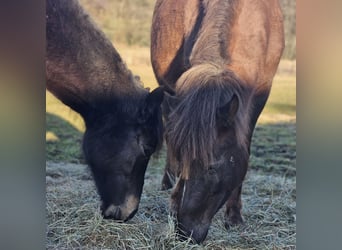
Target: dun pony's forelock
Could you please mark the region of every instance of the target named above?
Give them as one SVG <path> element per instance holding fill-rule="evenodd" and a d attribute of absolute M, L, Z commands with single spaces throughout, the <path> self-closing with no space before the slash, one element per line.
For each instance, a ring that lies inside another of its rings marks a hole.
<path fill-rule="evenodd" d="M 177 82 L 177 95 L 180 100 L 179 104 L 170 115 L 168 123 L 166 125 L 166 131 L 168 139 L 168 143 L 173 156 L 180 162 L 182 176 L 187 179 L 192 163 L 194 159 L 204 167 L 209 167 L 213 160 L 213 151 L 216 140 L 216 110 L 225 103 L 230 100 L 234 94 L 238 97 L 240 104 L 235 120 L 236 134 L 238 143 L 241 147 L 246 148 L 246 138 L 248 131 L 248 111 L 242 109 L 247 106 L 243 97 L 242 92 L 243 84 L 235 76 L 232 72 L 212 64 L 202 64 L 191 68 L 181 76 Z"/>

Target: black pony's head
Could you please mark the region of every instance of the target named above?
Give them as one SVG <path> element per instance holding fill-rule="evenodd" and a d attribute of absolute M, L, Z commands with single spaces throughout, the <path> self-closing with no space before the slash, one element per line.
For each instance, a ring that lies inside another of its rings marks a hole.
<path fill-rule="evenodd" d="M 102 212 L 105 218 L 113 218 L 119 220 L 127 220 L 134 215 L 138 207 L 143 185 L 146 167 L 152 153 L 161 145 L 162 137 L 162 122 L 160 105 L 163 99 L 163 89 L 159 88 L 150 93 L 144 88 L 139 79 L 132 74 L 111 42 L 95 24 L 77 0 L 46 0 L 46 36 L 47 40 L 46 59 L 46 85 L 48 90 L 64 103 L 82 116 L 86 124 L 83 147 L 86 160 L 92 171 L 97 188 L 102 200 Z"/>
<path fill-rule="evenodd" d="M 145 94 L 141 97 L 125 99 L 120 98 L 111 103 L 101 103 L 85 116 L 86 128 L 83 143 L 83 148 L 86 160 L 90 167 L 100 196 L 102 201 L 101 211 L 104 217 L 119 220 L 126 221 L 133 217 L 138 208 L 144 182 L 144 177 L 147 165 L 151 155 L 162 144 L 162 122 L 160 105 L 163 99 L 163 90 L 160 87 L 152 92 Z"/>

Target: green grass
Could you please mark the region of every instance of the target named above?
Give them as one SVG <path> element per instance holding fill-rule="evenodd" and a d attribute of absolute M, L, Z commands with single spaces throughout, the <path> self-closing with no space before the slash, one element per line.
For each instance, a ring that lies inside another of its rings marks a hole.
<path fill-rule="evenodd" d="M 282 114 L 291 116 L 295 116 L 296 112 L 296 81 L 295 76 L 287 75 L 283 76 L 277 75 L 274 80 L 270 95 L 266 107 L 265 105 L 264 113 L 269 115 L 272 114 Z"/>
<path fill-rule="evenodd" d="M 258 124 L 255 128 L 251 146 L 250 167 L 253 169 L 266 173 L 275 173 L 283 175 L 295 177 L 296 173 L 296 125 L 292 122 L 282 123 Z"/>
<path fill-rule="evenodd" d="M 81 150 L 81 145 L 83 133 L 85 128 L 83 120 L 80 115 L 73 111 L 58 100 L 50 93 L 46 91 L 46 159 L 49 161 L 59 162 L 59 161 L 75 163 L 80 163 L 84 162 L 83 156 Z"/>

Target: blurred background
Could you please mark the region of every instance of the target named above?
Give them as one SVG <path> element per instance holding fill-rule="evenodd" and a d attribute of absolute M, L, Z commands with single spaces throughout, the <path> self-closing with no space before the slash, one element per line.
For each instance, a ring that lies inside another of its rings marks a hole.
<path fill-rule="evenodd" d="M 150 60 L 150 30 L 155 0 L 79 0 L 83 7 L 88 12 L 95 22 L 112 42 L 129 68 L 135 75 L 139 75 L 145 87 L 155 88 L 157 85 L 153 72 Z M 279 68 L 273 84 L 271 95 L 259 122 L 294 122 L 296 113 L 296 1 L 280 0 L 284 15 L 285 35 L 285 48 Z M 46 140 L 46 156 L 47 160 L 57 161 L 62 160 L 76 163 L 83 162 L 80 146 L 82 135 L 85 129 L 83 121 L 79 115 L 64 105 L 50 93 L 46 91 L 46 121 L 47 125 Z"/>
<path fill-rule="evenodd" d="M 80 2 L 102 29 L 114 44 L 122 44 L 130 46 L 134 45 L 142 47 L 149 47 L 150 43 L 150 31 L 152 15 L 155 2 L 155 0 L 80 0 Z M 281 6 L 283 11 L 285 23 L 286 47 L 283 56 L 284 59 L 296 60 L 296 1 L 292 0 L 280 0 Z"/>
<path fill-rule="evenodd" d="M 80 0 L 81 4 L 90 14 L 95 21 L 113 43 L 134 73 L 141 76 L 145 84 L 149 85 L 156 86 L 155 80 L 151 70 L 149 54 L 150 40 L 150 30 L 155 0 Z M 285 49 L 283 55 L 283 59 L 293 61 L 296 59 L 296 1 L 292 0 L 280 0 L 284 15 L 284 19 L 286 43 Z M 285 70 L 295 71 L 295 63 L 283 65 Z"/>

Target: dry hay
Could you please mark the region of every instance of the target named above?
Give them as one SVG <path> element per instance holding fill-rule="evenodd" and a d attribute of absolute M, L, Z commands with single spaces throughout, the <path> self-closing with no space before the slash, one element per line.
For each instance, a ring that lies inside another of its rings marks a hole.
<path fill-rule="evenodd" d="M 120 223 L 102 219 L 99 210 L 99 198 L 96 192 L 90 173 L 85 165 L 48 163 L 46 167 L 46 218 L 47 222 L 46 245 L 47 249 L 181 249 L 295 249 L 296 223 L 296 200 L 295 177 L 286 177 L 269 173 L 260 172 L 250 169 L 243 188 L 243 213 L 246 225 L 233 227 L 228 232 L 224 227 L 222 210 L 214 217 L 206 240 L 200 245 L 193 245 L 189 242 L 181 242 L 175 239 L 174 222 L 168 214 L 168 206 L 170 191 L 160 191 L 161 173 L 153 166 L 149 166 L 147 173 L 139 210 L 133 219 L 127 223 Z"/>

